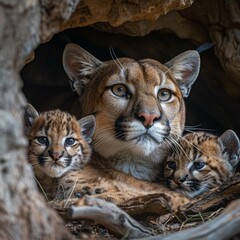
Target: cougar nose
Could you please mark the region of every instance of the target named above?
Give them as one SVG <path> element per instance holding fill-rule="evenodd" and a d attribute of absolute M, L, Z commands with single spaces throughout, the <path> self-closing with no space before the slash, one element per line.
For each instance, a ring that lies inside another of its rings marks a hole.
<path fill-rule="evenodd" d="M 179 185 L 185 181 L 187 179 L 188 175 L 184 175 L 186 176 L 181 176 L 175 179 L 174 180 L 175 183 Z"/>
<path fill-rule="evenodd" d="M 151 127 L 154 123 L 154 121 L 159 119 L 160 118 L 160 114 L 155 113 L 151 113 L 142 112 L 138 113 L 138 118 L 142 121 L 144 126 L 147 128 Z"/>
<path fill-rule="evenodd" d="M 63 150 L 62 152 L 56 151 L 48 150 L 48 152 L 51 158 L 55 161 L 57 161 L 63 156 L 64 152 Z"/>

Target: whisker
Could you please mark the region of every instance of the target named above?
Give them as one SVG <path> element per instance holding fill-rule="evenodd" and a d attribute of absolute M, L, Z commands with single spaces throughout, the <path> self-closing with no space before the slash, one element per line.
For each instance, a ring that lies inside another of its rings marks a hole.
<path fill-rule="evenodd" d="M 180 144 L 179 142 L 178 142 L 174 139 L 172 139 L 175 145 L 176 144 L 184 154 L 189 161 L 191 161 L 190 157 L 187 155 L 186 151 L 184 151 L 184 150 Z"/>
<path fill-rule="evenodd" d="M 183 136 L 179 136 L 180 138 L 186 142 L 191 146 L 192 146 L 198 150 L 198 151 L 207 156 L 210 157 L 207 153 L 202 150 L 196 145 L 189 141 Z"/>
<path fill-rule="evenodd" d="M 109 46 L 110 54 L 112 59 L 117 66 L 120 70 L 123 70 L 123 67 L 120 62 L 116 57 L 116 55 L 114 51 L 112 46 Z"/>
<path fill-rule="evenodd" d="M 106 135 L 102 135 L 101 138 L 100 137 L 97 141 L 93 142 L 92 146 L 94 147 L 92 148 L 96 148 L 103 143 L 106 144 L 112 141 L 112 135 L 108 134 L 110 135 L 104 134 Z"/>
<path fill-rule="evenodd" d="M 192 130 L 207 131 L 217 131 L 216 129 L 202 128 L 199 127 L 203 124 L 198 124 L 196 125 L 173 125 L 170 127 L 177 127 L 175 128 L 183 127 L 185 131 Z"/>
<path fill-rule="evenodd" d="M 184 130 L 188 132 L 193 132 L 197 130 L 198 131 L 202 131 L 213 132 L 217 132 L 217 130 L 215 129 L 199 128 L 192 128 L 188 127 L 190 128 L 187 127 L 187 129 L 185 126 Z"/>
<path fill-rule="evenodd" d="M 173 151 L 175 153 L 177 153 L 177 146 L 175 146 L 172 142 L 170 137 L 167 137 L 165 143 L 169 149 Z"/>
<path fill-rule="evenodd" d="M 174 64 L 173 66 L 169 68 L 166 72 L 163 73 L 165 74 L 169 72 L 169 71 L 175 67 Z"/>
<path fill-rule="evenodd" d="M 113 56 L 114 54 L 115 59 L 118 63 L 121 68 L 121 70 L 124 70 L 124 67 L 123 66 L 116 55 L 116 54 L 112 46 L 111 45 Z"/>

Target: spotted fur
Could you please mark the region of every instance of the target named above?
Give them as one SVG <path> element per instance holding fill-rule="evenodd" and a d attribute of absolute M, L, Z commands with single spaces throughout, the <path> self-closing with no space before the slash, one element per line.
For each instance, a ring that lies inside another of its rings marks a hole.
<path fill-rule="evenodd" d="M 54 181 L 70 171 L 79 170 L 88 163 L 91 153 L 91 149 L 89 143 L 95 127 L 95 121 L 93 116 L 89 116 L 82 119 L 78 122 L 75 117 L 65 112 L 58 110 L 49 111 L 38 114 L 36 110 L 29 104 L 28 104 L 25 111 L 26 129 L 27 136 L 29 140 L 28 155 L 28 159 L 33 168 L 38 181 L 46 188 L 51 189 Z"/>
<path fill-rule="evenodd" d="M 229 181 L 235 172 L 235 169 L 239 161 L 239 151 L 240 147 L 238 138 L 232 130 L 228 130 L 223 135 L 219 137 L 203 132 L 190 133 L 186 135 L 180 140 L 179 144 L 168 158 L 164 164 L 164 176 L 167 180 L 168 184 L 171 189 L 184 194 L 188 197 L 195 197 L 211 189 L 219 186 Z"/>
<path fill-rule="evenodd" d="M 94 195 L 94 197 L 99 198 L 112 202 L 116 204 L 121 204 L 133 198 L 140 197 L 149 194 L 160 194 L 159 199 L 162 199 L 162 204 L 173 211 L 175 211 L 185 204 L 189 203 L 189 199 L 181 194 L 172 191 L 165 186 L 165 185 L 137 179 L 129 175 L 111 168 L 106 168 L 105 166 L 95 165 L 96 160 L 93 165 L 91 161 L 91 163 L 84 167 L 82 171 L 74 171 L 70 172 L 62 177 L 59 182 L 59 187 L 56 196 L 57 200 L 62 200 L 67 199 L 69 203 L 78 202 L 78 198 L 82 198 L 86 195 Z M 98 162 L 100 157 L 97 157 Z"/>
<path fill-rule="evenodd" d="M 164 65 L 157 61 L 152 59 L 135 60 L 128 58 L 120 58 L 106 62 L 102 62 L 80 47 L 74 44 L 68 44 L 64 50 L 63 59 L 63 66 L 70 79 L 71 86 L 79 94 L 82 109 L 78 111 L 81 111 L 82 116 L 95 113 L 96 119 L 96 131 L 93 138 L 93 144 L 94 152 L 98 153 L 104 160 L 102 164 L 106 163 L 115 169 L 131 175 L 139 179 L 154 180 L 158 172 L 157 165 L 162 161 L 166 154 L 168 146 L 177 139 L 182 133 L 185 120 L 185 107 L 183 97 L 187 97 L 192 85 L 196 79 L 199 71 L 200 63 L 200 59 L 197 51 L 188 51 L 179 55 Z"/>

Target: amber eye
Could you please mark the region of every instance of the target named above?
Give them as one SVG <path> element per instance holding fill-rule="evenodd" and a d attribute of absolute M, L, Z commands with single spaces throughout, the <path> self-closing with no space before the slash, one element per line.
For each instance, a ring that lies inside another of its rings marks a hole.
<path fill-rule="evenodd" d="M 205 165 L 206 164 L 202 161 L 197 161 L 193 163 L 194 168 L 197 170 L 198 170 L 202 169 Z"/>
<path fill-rule="evenodd" d="M 175 170 L 176 168 L 176 162 L 174 161 L 168 161 L 166 164 L 166 166 L 167 168 Z"/>
<path fill-rule="evenodd" d="M 172 96 L 172 92 L 170 90 L 166 89 L 160 89 L 158 93 L 158 98 L 162 101 L 169 101 L 170 100 Z"/>
<path fill-rule="evenodd" d="M 76 140 L 73 138 L 70 137 L 65 139 L 65 144 L 69 146 L 72 146 L 75 142 Z"/>
<path fill-rule="evenodd" d="M 113 86 L 112 85 L 111 89 L 114 94 L 119 97 L 125 97 L 130 94 L 129 93 L 129 92 L 126 86 L 121 84 L 117 84 Z"/>
<path fill-rule="evenodd" d="M 41 137 L 37 137 L 37 141 L 41 144 L 47 146 L 49 143 L 48 138 L 43 136 L 39 136 Z"/>

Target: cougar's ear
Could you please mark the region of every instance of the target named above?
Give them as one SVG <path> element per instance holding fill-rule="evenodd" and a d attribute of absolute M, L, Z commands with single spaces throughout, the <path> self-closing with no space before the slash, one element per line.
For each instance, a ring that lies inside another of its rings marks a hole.
<path fill-rule="evenodd" d="M 31 130 L 33 121 L 39 116 L 39 112 L 38 114 L 37 110 L 30 104 L 28 102 L 24 109 L 24 113 L 25 129 L 25 133 L 28 134 Z"/>
<path fill-rule="evenodd" d="M 69 77 L 71 86 L 73 91 L 77 91 L 77 92 L 80 96 L 84 88 L 84 86 L 89 80 L 89 76 L 94 72 L 95 68 L 101 64 L 101 61 L 97 59 L 85 50 L 76 44 L 70 43 L 66 45 L 66 46 L 63 53 L 63 65 L 64 69 L 68 76 Z"/>
<path fill-rule="evenodd" d="M 190 92 L 192 84 L 194 83 L 199 73 L 200 65 L 200 57 L 198 52 L 194 50 L 189 50 L 177 56 L 165 64 L 170 70 L 179 85 L 180 88 L 184 97 L 188 96 Z"/>
<path fill-rule="evenodd" d="M 95 131 L 96 125 L 96 121 L 94 116 L 93 115 L 89 115 L 87 116 L 82 118 L 78 121 L 81 128 L 81 132 L 85 138 L 88 143 L 91 143 L 93 135 Z"/>
<path fill-rule="evenodd" d="M 240 155 L 240 143 L 238 138 L 236 134 L 233 130 L 226 130 L 218 139 L 219 143 L 222 145 L 223 149 L 223 151 L 227 153 L 229 157 L 229 161 L 233 168 L 235 168 L 238 164 L 240 160 L 239 153 Z"/>

